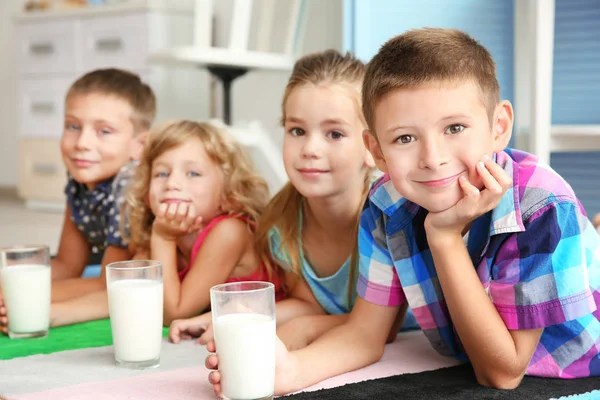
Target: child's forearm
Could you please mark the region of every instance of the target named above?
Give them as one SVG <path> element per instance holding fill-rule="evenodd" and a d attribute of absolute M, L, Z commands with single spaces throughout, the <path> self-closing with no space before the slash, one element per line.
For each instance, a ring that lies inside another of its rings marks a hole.
<path fill-rule="evenodd" d="M 473 365 L 478 381 L 485 386 L 509 388 L 516 387 L 524 374 L 531 357 L 525 349 L 519 348 L 484 289 L 481 283 L 465 246 L 462 237 L 458 237 L 440 241 L 430 240 L 430 247 L 439 280 L 452 320 L 463 345 Z"/>
<path fill-rule="evenodd" d="M 66 263 L 58 257 L 56 257 L 51 260 L 51 275 L 52 281 L 58 281 L 77 278 L 81 275 L 81 271 L 86 267 L 82 264 L 80 268 L 76 268 Z"/>
<path fill-rule="evenodd" d="M 106 290 L 105 278 L 96 277 L 94 278 L 76 278 L 57 281 L 52 283 L 52 302 L 60 302 L 72 299 L 86 295 L 93 292 Z"/>
<path fill-rule="evenodd" d="M 294 318 L 306 315 L 323 314 L 324 312 L 322 308 L 308 302 L 294 298 L 289 298 L 276 303 L 276 322 L 278 326 L 287 322 Z"/>
<path fill-rule="evenodd" d="M 108 318 L 109 314 L 107 293 L 104 289 L 103 291 L 99 291 L 64 302 L 53 303 L 51 309 L 51 326 L 54 327 L 101 319 Z"/>
<path fill-rule="evenodd" d="M 177 247 L 175 242 L 164 238 L 154 233 L 151 237 L 150 255 L 152 259 L 161 261 L 162 265 L 163 281 L 164 290 L 163 323 L 164 326 L 169 326 L 173 320 L 181 318 L 189 317 L 189 315 L 182 315 L 179 311 L 179 307 L 181 296 L 181 283 L 178 275 L 177 262 Z"/>
<path fill-rule="evenodd" d="M 332 329 L 347 322 L 348 320 L 349 314 L 345 314 L 331 315 L 309 315 L 299 318 L 306 323 L 310 332 L 310 336 L 313 340 L 321 336 Z"/>
<path fill-rule="evenodd" d="M 373 337 L 368 333 L 374 330 L 366 324 L 350 317 L 348 321 L 329 330 L 305 348 L 289 353 L 294 361 L 294 367 L 290 374 L 291 386 L 290 391 L 296 391 L 331 377 L 367 366 L 379 360 L 383 355 L 385 344 L 385 336 Z M 391 313 L 387 319 L 394 319 Z"/>

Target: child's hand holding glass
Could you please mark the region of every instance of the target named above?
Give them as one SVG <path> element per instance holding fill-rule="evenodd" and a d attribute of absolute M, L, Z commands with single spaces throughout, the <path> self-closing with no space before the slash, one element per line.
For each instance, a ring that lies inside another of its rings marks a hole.
<path fill-rule="evenodd" d="M 293 392 L 302 388 L 297 385 L 296 375 L 298 360 L 294 353 L 289 352 L 286 348 L 285 344 L 275 335 L 275 346 L 276 344 L 275 355 L 276 359 L 275 364 L 275 371 L 274 394 L 275 396 Z M 205 363 L 206 368 L 213 371 L 209 374 L 208 379 L 218 397 L 222 399 L 221 374 L 219 371 L 219 360 L 216 353 L 216 347 L 215 342 L 211 339 L 206 346 L 208 351 L 216 354 L 211 354 L 206 358 Z"/>

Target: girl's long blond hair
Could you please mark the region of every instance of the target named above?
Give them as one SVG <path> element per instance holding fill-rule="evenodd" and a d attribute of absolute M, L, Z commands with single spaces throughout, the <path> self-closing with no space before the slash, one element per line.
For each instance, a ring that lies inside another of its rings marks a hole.
<path fill-rule="evenodd" d="M 247 217 L 252 229 L 257 223 L 258 218 L 269 199 L 268 187 L 266 181 L 255 172 L 254 168 L 242 149 L 224 130 L 220 129 L 209 123 L 184 120 L 179 120 L 166 123 L 151 132 L 146 142 L 143 154 L 136 172 L 136 177 L 128 193 L 123 213 L 128 214 L 129 224 L 128 231 L 122 227 L 125 236 L 135 249 L 148 249 L 154 216 L 147 201 L 150 187 L 152 164 L 164 152 L 179 146 L 191 139 L 197 139 L 201 141 L 208 156 L 221 170 L 224 176 L 223 189 L 223 204 L 227 205 L 227 213 L 231 215 L 243 215 Z M 127 220 L 123 216 L 122 221 Z"/>
<path fill-rule="evenodd" d="M 360 90 L 365 71 L 365 64 L 350 53 L 343 55 L 334 49 L 308 55 L 299 59 L 295 65 L 285 90 L 282 105 L 282 113 L 281 124 L 283 125 L 286 118 L 286 103 L 290 94 L 296 87 L 306 84 L 320 85 L 337 84 L 349 87 L 349 93 L 354 94 L 358 113 L 361 120 L 365 124 L 361 109 L 361 95 Z M 301 233 L 299 229 L 299 213 L 303 197 L 289 181 L 271 200 L 259 220 L 256 233 L 256 243 L 258 254 L 262 255 L 265 264 L 271 266 L 275 257 L 270 253 L 269 232 L 274 227 L 279 230 L 281 237 L 281 251 L 289 256 L 292 272 L 302 277 L 299 249 L 298 245 Z M 352 253 L 349 291 L 348 295 L 350 300 L 354 290 L 354 277 L 356 273 L 357 254 L 357 242 L 355 242 L 354 249 Z M 365 167 L 364 188 L 364 197 L 366 198 L 370 184 L 372 170 Z M 360 210 L 357 210 L 357 217 L 354 235 L 357 239 Z"/>

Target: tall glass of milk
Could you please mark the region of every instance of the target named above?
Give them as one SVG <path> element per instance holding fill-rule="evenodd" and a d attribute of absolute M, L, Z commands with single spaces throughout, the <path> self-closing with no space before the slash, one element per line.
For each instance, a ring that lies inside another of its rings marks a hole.
<path fill-rule="evenodd" d="M 160 362 L 160 354 L 162 338 L 163 312 L 163 292 L 162 265 L 159 261 L 149 260 L 134 260 L 129 261 L 110 263 L 106 268 L 107 289 L 115 359 L 117 366 L 138 369 L 157 367 Z"/>
<path fill-rule="evenodd" d="M 275 339 L 276 331 L 274 285 L 267 282 L 235 282 L 215 286 L 210 289 L 214 336 L 219 362 L 219 370 L 221 374 L 221 386 L 224 399 L 241 400 L 272 399 L 274 390 L 275 362 Z"/>
<path fill-rule="evenodd" d="M 51 286 L 51 276 L 49 247 L 41 245 L 24 245 L 0 248 L 0 284 L 2 288 L 8 319 L 8 334 L 10 338 L 44 337 L 48 335 L 50 320 Z"/>

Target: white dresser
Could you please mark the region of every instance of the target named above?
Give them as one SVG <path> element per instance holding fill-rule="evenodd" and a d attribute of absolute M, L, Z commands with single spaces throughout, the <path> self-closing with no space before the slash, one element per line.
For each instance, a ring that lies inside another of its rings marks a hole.
<path fill-rule="evenodd" d="M 157 96 L 157 122 L 168 118 L 186 118 L 203 119 L 208 117 L 209 97 L 207 72 L 199 69 L 164 67 L 149 64 L 147 57 L 153 52 L 171 47 L 191 44 L 193 39 L 193 0 L 129 0 L 121 5 L 99 6 L 68 10 L 54 10 L 19 14 L 15 19 L 17 34 L 16 54 L 19 152 L 19 194 L 32 207 L 65 207 L 63 190 L 66 179 L 66 173 L 61 158 L 59 140 L 62 133 L 64 113 L 64 97 L 71 83 L 84 73 L 97 68 L 112 67 L 124 68 L 140 74 L 143 80 L 150 84 Z"/>

